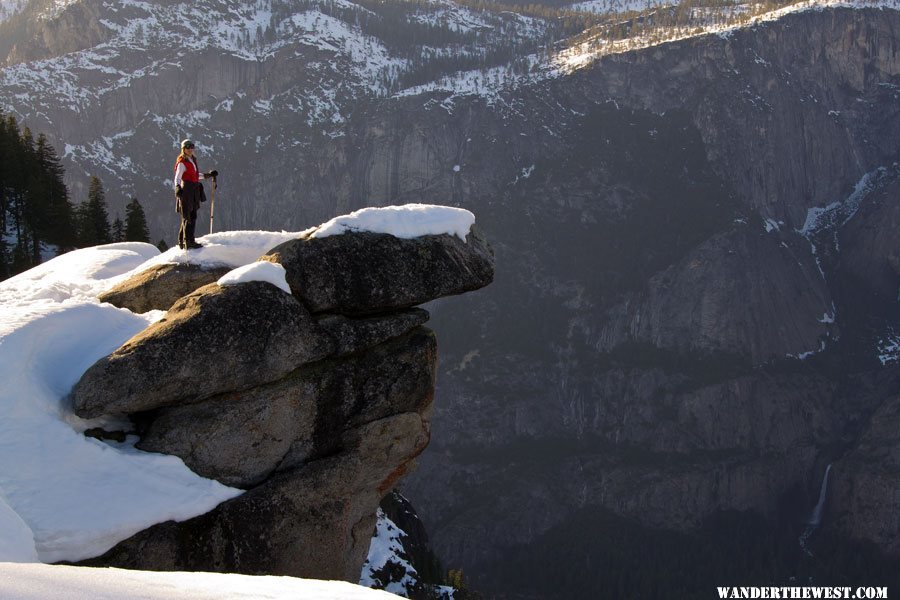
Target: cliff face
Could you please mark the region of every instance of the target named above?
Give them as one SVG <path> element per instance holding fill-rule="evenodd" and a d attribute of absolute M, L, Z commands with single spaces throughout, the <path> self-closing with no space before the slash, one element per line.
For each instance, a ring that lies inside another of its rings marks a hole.
<path fill-rule="evenodd" d="M 898 178 L 898 14 L 893 11 L 839 9 L 804 13 L 722 37 L 708 36 L 608 58 L 564 79 L 497 97 L 490 102 L 440 96 L 384 104 L 358 133 L 362 148 L 350 158 L 350 194 L 392 202 L 424 197 L 450 198 L 478 211 L 483 225 L 495 236 L 500 276 L 491 290 L 466 299 L 472 325 L 443 321 L 439 304 L 433 311 L 444 351 L 437 393 L 447 400 L 435 413 L 435 439 L 404 491 L 417 503 L 443 559 L 498 587 L 500 558 L 564 527 L 575 530 L 582 511 L 605 511 L 649 526 L 679 530 L 695 528 L 722 510 L 754 511 L 774 519 L 789 496 L 793 523 L 803 523 L 817 498 L 825 465 L 854 450 L 897 387 L 896 354 L 884 353 L 898 319 L 894 192 Z M 858 492 L 840 505 L 869 524 L 826 516 L 823 527 L 891 549 L 892 525 L 874 537 L 871 525 L 891 521 L 894 501 L 863 502 Z M 832 494 L 866 473 L 834 462 Z M 894 475 L 880 467 L 870 477 L 890 488 Z"/>
<path fill-rule="evenodd" d="M 287 575 L 358 582 L 374 528 L 378 504 L 411 468 L 428 443 L 437 354 L 434 334 L 422 326 L 429 313 L 408 306 L 487 285 L 493 277 L 493 258 L 484 238 L 473 228 L 465 241 L 444 234 L 402 240 L 386 234 L 352 233 L 325 238 L 302 238 L 276 247 L 258 266 L 284 265 L 288 281 L 303 280 L 291 294 L 265 281 L 252 281 L 231 285 L 209 284 L 172 303 L 162 292 L 178 293 L 182 286 L 167 279 L 140 276 L 123 286 L 135 297 L 118 296 L 114 301 L 142 305 L 154 297 L 167 315 L 89 369 L 71 392 L 76 413 L 86 418 L 105 414 L 129 415 L 138 426 L 140 449 L 179 456 L 196 473 L 248 491 L 193 520 L 161 523 L 119 543 L 105 554 L 82 564 L 165 570 L 194 570 Z M 345 306 L 321 300 L 321 290 L 338 289 L 341 301 L 372 316 L 344 316 Z M 405 278 L 391 289 L 372 283 L 400 270 Z M 339 257 L 346 268 L 336 273 L 322 267 Z M 371 270 L 372 280 L 348 279 L 362 268 Z M 193 282 L 197 273 L 183 268 L 181 277 Z"/>

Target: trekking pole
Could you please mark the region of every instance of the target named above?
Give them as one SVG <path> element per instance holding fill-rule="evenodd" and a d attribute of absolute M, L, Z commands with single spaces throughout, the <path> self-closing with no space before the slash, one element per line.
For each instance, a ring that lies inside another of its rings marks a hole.
<path fill-rule="evenodd" d="M 210 223 L 210 229 L 209 233 L 212 234 L 213 232 L 214 212 L 215 202 L 215 193 L 217 186 L 217 182 L 216 177 L 212 177 L 212 195 L 211 200 Z"/>

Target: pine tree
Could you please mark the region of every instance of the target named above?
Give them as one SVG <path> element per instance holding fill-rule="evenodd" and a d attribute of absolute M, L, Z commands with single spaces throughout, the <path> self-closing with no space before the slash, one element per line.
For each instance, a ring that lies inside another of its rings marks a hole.
<path fill-rule="evenodd" d="M 9 191 L 12 187 L 12 159 L 14 151 L 13 136 L 9 128 L 9 122 L 0 111 L 0 279 L 4 279 L 12 275 L 8 246 L 6 239 Z"/>
<path fill-rule="evenodd" d="M 129 241 L 146 242 L 150 241 L 148 228 L 145 214 L 141 205 L 136 196 L 127 204 L 126 209 L 125 240 Z"/>
<path fill-rule="evenodd" d="M 36 265 L 42 261 L 42 250 L 47 243 L 70 248 L 74 242 L 72 208 L 64 181 L 64 171 L 54 150 L 44 134 L 39 134 L 36 141 L 28 127 L 20 128 L 14 117 L 0 113 L 0 280 Z"/>
<path fill-rule="evenodd" d="M 74 224 L 74 209 L 70 199 L 68 189 L 64 182 L 64 170 L 54 148 L 49 143 L 45 135 L 41 132 L 37 139 L 36 156 L 44 182 L 44 191 L 46 198 L 42 201 L 46 208 L 46 216 L 41 225 L 41 234 L 46 241 L 56 245 L 63 249 L 74 247 L 77 241 Z"/>
<path fill-rule="evenodd" d="M 125 241 L 125 230 L 124 225 L 121 219 L 117 213 L 116 219 L 113 222 L 111 231 L 112 237 L 112 242 L 120 242 Z"/>
<path fill-rule="evenodd" d="M 112 239 L 105 196 L 101 181 L 96 176 L 92 176 L 90 182 L 87 201 L 78 206 L 78 228 L 79 246 L 84 247 L 110 243 Z"/>

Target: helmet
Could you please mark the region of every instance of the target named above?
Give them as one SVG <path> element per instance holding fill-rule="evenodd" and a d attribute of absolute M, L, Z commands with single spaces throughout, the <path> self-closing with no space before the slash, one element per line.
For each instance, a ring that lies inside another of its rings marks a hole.
<path fill-rule="evenodd" d="M 195 145 L 193 141 L 189 139 L 183 139 L 181 143 L 181 149 L 190 149 L 195 147 Z"/>

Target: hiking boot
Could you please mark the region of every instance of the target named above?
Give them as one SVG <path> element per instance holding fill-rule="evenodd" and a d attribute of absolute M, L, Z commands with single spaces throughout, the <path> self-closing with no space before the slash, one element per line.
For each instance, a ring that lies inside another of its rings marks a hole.
<path fill-rule="evenodd" d="M 199 243 L 195 242 L 188 242 L 186 247 L 188 248 L 186 249 L 198 249 L 203 247 L 203 245 Z"/>

